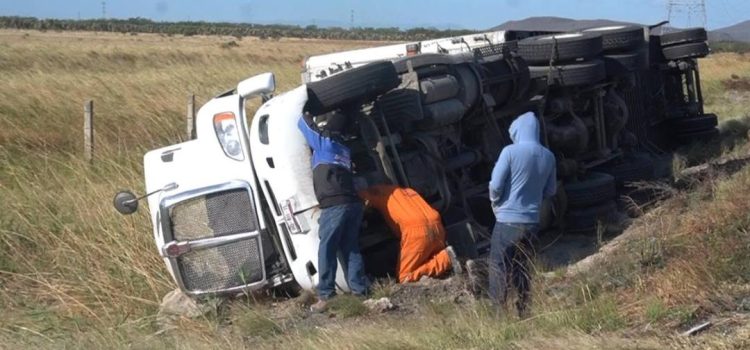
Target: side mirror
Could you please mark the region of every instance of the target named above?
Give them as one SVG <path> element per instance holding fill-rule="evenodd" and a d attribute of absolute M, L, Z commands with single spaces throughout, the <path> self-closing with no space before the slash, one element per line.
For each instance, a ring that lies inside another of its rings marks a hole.
<path fill-rule="evenodd" d="M 136 212 L 138 208 L 138 201 L 136 196 L 132 192 L 128 191 L 120 191 L 114 196 L 113 204 L 116 210 L 120 213 L 124 215 L 128 215 L 132 214 Z"/>
<path fill-rule="evenodd" d="M 275 78 L 273 73 L 262 73 L 264 74 L 257 75 L 247 79 L 239 83 L 237 89 L 238 94 L 244 99 L 259 94 L 269 94 L 275 91 Z"/>

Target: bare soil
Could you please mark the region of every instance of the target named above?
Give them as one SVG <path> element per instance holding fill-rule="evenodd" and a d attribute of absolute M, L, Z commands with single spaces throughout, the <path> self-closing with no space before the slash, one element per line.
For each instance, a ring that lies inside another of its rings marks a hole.
<path fill-rule="evenodd" d="M 750 77 L 741 77 L 733 74 L 730 79 L 722 80 L 722 84 L 726 90 L 741 91 L 750 91 Z"/>

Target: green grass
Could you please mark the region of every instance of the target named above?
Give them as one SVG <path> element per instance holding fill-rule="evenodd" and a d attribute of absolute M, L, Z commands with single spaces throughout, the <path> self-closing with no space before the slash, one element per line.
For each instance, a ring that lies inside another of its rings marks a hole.
<path fill-rule="evenodd" d="M 278 335 L 282 332 L 282 327 L 277 323 L 271 319 L 261 310 L 256 310 L 251 307 L 238 307 L 231 313 L 231 323 L 233 328 L 239 333 L 247 336 L 265 339 Z"/>
<path fill-rule="evenodd" d="M 665 318 L 669 314 L 669 310 L 665 304 L 661 300 L 655 299 L 651 299 L 646 303 L 645 316 L 647 321 L 651 323 L 658 322 Z"/>
<path fill-rule="evenodd" d="M 369 311 L 366 306 L 363 305 L 361 298 L 349 295 L 341 295 L 332 299 L 329 303 L 329 308 L 328 312 L 340 318 L 347 318 L 365 315 Z"/>

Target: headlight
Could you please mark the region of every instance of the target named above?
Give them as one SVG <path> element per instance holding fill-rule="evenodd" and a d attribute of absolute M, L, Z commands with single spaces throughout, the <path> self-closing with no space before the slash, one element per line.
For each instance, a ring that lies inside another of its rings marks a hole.
<path fill-rule="evenodd" d="M 241 144 L 239 131 L 234 113 L 227 112 L 214 115 L 214 128 L 219 141 L 226 155 L 231 158 L 239 161 L 244 160 L 244 155 Z"/>

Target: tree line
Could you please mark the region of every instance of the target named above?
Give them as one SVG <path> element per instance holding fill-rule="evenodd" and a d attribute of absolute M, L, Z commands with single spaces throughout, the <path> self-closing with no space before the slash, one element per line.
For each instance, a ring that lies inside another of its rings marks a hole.
<path fill-rule="evenodd" d="M 263 39 L 277 39 L 282 37 L 348 40 L 414 41 L 470 34 L 476 32 L 467 30 L 443 30 L 419 27 L 405 30 L 395 27 L 382 28 L 362 27 L 353 28 L 304 26 L 269 24 L 270 25 L 220 22 L 185 21 L 177 22 L 159 22 L 144 18 L 116 19 L 87 19 L 83 20 L 61 19 L 40 19 L 33 17 L 7 17 L 0 17 L 0 28 L 21 29 L 47 31 L 89 31 L 131 33 L 152 33 L 170 35 L 222 35 L 239 37 L 251 36 Z"/>
<path fill-rule="evenodd" d="M 729 41 L 725 41 L 721 42 L 710 42 L 711 52 L 732 52 L 744 54 L 750 53 L 750 43 L 743 42 Z"/>

